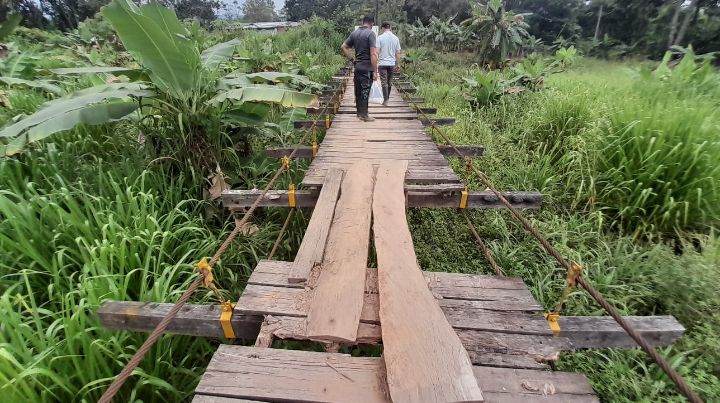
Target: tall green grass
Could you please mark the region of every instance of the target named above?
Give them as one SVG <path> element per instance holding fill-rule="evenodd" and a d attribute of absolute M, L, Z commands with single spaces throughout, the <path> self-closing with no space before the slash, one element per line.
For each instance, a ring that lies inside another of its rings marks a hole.
<path fill-rule="evenodd" d="M 542 209 L 524 213 L 565 257 L 582 263 L 592 284 L 626 315 L 674 314 L 688 329 L 687 335 L 672 347 L 660 350 L 707 401 L 720 400 L 720 379 L 716 371 L 720 362 L 720 323 L 715 316 L 720 303 L 714 286 L 720 281 L 717 230 L 718 211 L 715 192 L 720 178 L 717 171 L 717 102 L 708 102 L 708 91 L 677 92 L 664 82 L 644 82 L 634 72 L 638 66 L 585 59 L 576 67 L 550 78 L 544 91 L 503 97 L 495 104 L 473 111 L 462 97 L 458 77 L 473 61 L 451 54 L 413 65 L 413 80 L 430 106 L 437 107 L 439 116 L 456 116 L 457 124 L 445 131 L 455 144 L 484 144 L 486 154 L 475 162 L 501 190 L 536 190 L 543 193 Z M 640 351 L 617 349 L 563 354 L 558 368 L 585 373 L 603 401 L 682 401 L 672 382 Z M 564 271 L 506 211 L 471 211 L 471 216 L 501 267 L 511 276 L 521 277 L 544 308 L 552 310 L 564 287 Z M 428 270 L 492 273 L 460 216 L 451 211 L 411 210 L 410 223 L 420 266 Z M 583 290 L 575 290 L 565 305 L 565 315 L 605 315 Z M 451 164 L 471 188 L 483 190 L 484 186 L 465 171 L 462 161 L 451 160 Z"/>

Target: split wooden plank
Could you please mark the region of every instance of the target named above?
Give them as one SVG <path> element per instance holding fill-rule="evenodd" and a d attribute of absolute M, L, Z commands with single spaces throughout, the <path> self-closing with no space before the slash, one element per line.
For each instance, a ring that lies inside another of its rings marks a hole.
<path fill-rule="evenodd" d="M 418 265 L 405 215 L 404 181 L 407 163 L 402 161 L 394 161 L 379 165 L 376 188 L 373 196 L 374 232 L 378 264 L 378 282 L 381 301 L 379 314 L 382 325 L 382 332 L 388 387 L 393 402 L 444 402 L 483 401 L 482 393 L 474 376 L 469 356 L 428 288 Z"/>
<path fill-rule="evenodd" d="M 307 280 L 312 268 L 321 263 L 328 235 L 335 211 L 335 207 L 339 196 L 343 175 L 343 171 L 336 169 L 329 171 L 322 188 L 306 231 L 301 244 L 295 258 L 288 276 L 288 281 L 292 283 L 303 282 Z"/>
<path fill-rule="evenodd" d="M 316 284 L 310 284 L 314 289 L 308 317 L 307 333 L 310 337 L 317 340 L 353 342 L 356 338 L 358 325 L 363 306 L 364 285 L 369 243 L 374 177 L 372 165 L 364 161 L 360 161 L 352 166 L 346 173 L 341 189 L 341 194 L 335 209 L 335 214 L 328 238 L 327 247 Z"/>
<path fill-rule="evenodd" d="M 380 360 L 376 358 L 362 358 L 341 354 L 221 345 L 211 360 L 195 391 L 196 395 L 202 395 L 260 400 L 283 401 L 340 402 L 372 403 L 377 402 L 387 402 L 383 380 L 379 375 Z"/>

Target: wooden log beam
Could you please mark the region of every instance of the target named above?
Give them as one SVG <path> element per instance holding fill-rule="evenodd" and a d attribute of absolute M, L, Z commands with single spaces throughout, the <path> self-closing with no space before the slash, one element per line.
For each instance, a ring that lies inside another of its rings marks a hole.
<path fill-rule="evenodd" d="M 577 317 L 565 316 L 560 318 L 561 336 L 570 339 L 572 346 L 559 343 L 556 347 L 565 350 L 603 348 L 634 348 L 636 344 L 614 321 L 611 317 Z M 144 332 L 151 332 L 161 320 L 173 307 L 173 303 L 163 303 L 128 301 L 107 301 L 96 311 L 101 323 L 108 330 Z M 203 337 L 224 338 L 223 332 L 219 322 L 221 310 L 220 305 L 201 305 L 187 304 L 168 327 L 168 333 Z M 630 316 L 625 318 L 655 347 L 667 346 L 672 344 L 684 334 L 685 329 L 673 316 L 650 316 L 644 317 Z M 233 315 L 231 322 L 237 337 L 253 341 L 259 333 L 262 317 L 249 315 Z M 380 326 L 368 324 L 360 327 L 360 333 L 364 336 L 359 342 L 374 343 L 379 341 Z M 463 338 L 478 337 L 467 331 L 463 332 L 458 331 L 467 348 L 472 343 Z"/>
<path fill-rule="evenodd" d="M 611 317 L 603 316 L 598 317 L 572 316 L 562 316 L 559 321 L 562 336 L 567 337 L 571 342 L 574 348 L 627 348 L 638 347 L 635 342 Z M 664 346 L 671 345 L 684 334 L 685 328 L 672 316 L 629 316 L 625 318 L 630 324 L 635 329 L 653 346 Z"/>
<path fill-rule="evenodd" d="M 455 124 L 457 119 L 453 118 L 430 118 L 432 119 L 419 118 L 419 119 L 424 126 L 432 126 L 430 125 L 439 126 L 450 126 Z"/>
<path fill-rule="evenodd" d="M 164 303 L 129 301 L 115 301 L 111 300 L 106 302 L 96 311 L 101 323 L 106 329 L 115 330 L 145 332 L 151 332 L 175 305 L 171 303 Z M 207 337 L 223 338 L 224 334 L 220 322 L 221 306 L 217 304 L 204 305 L 186 304 L 171 322 L 166 332 L 173 334 Z M 254 340 L 258 334 L 262 321 L 261 317 L 241 315 L 232 315 L 231 324 L 237 337 L 243 339 Z"/>
<path fill-rule="evenodd" d="M 461 152 L 460 156 L 451 145 L 437 144 L 437 147 L 441 154 L 447 157 L 481 157 L 484 153 L 484 146 L 480 145 L 459 145 L 455 147 Z M 269 148 L 265 150 L 265 155 L 269 158 L 281 158 L 290 155 L 294 149 L 290 147 L 278 147 L 276 148 Z M 298 148 L 294 158 L 312 158 L 312 147 L 308 146 L 303 146 Z"/>
<path fill-rule="evenodd" d="M 438 208 L 459 208 L 461 197 L 460 193 L 447 194 L 443 192 L 432 192 L 428 191 L 418 192 L 408 191 L 407 195 L 409 207 Z M 225 207 L 232 210 L 250 207 L 259 195 L 263 194 L 261 190 L 228 190 L 221 195 L 222 202 Z M 542 194 L 535 192 L 500 192 L 515 208 L 539 208 L 542 200 Z M 504 206 L 491 191 L 484 191 L 476 192 L 468 192 L 467 208 L 475 209 L 496 208 L 504 208 Z M 268 192 L 260 202 L 259 207 L 288 207 L 288 190 L 274 190 Z M 295 190 L 296 207 L 314 207 L 320 191 L 316 189 Z"/>

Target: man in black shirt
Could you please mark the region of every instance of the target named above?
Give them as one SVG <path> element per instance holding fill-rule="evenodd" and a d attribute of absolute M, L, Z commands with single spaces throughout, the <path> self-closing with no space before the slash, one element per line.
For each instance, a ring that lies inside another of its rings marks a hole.
<path fill-rule="evenodd" d="M 372 29 L 375 19 L 371 16 L 364 16 L 362 23 L 363 25 L 352 33 L 346 40 L 341 47 L 346 57 L 352 61 L 353 57 L 350 52 L 350 48 L 355 48 L 354 79 L 354 89 L 356 101 L 356 108 L 358 119 L 365 121 L 372 121 L 375 119 L 368 115 L 368 101 L 371 88 L 373 81 L 378 78 L 378 49 L 376 45 L 376 36 Z"/>

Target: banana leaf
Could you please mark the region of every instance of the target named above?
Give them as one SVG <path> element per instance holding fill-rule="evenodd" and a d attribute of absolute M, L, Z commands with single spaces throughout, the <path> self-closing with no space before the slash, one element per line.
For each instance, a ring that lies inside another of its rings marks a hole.
<path fill-rule="evenodd" d="M 187 98 L 196 86 L 200 64 L 199 53 L 194 45 L 181 34 L 185 31 L 173 12 L 155 3 L 148 4 L 139 8 L 127 0 L 114 0 L 102 10 L 104 16 L 109 20 L 128 51 L 133 54 L 148 71 L 151 79 L 157 87 L 177 98 Z"/>
<path fill-rule="evenodd" d="M 48 92 L 58 95 L 63 95 L 64 91 L 58 86 L 46 80 L 28 80 L 10 77 L 0 77 L 0 81 L 4 82 L 7 86 L 18 86 L 41 89 Z"/>
<path fill-rule="evenodd" d="M 223 114 L 223 121 L 228 124 L 235 126 L 244 127 L 250 126 L 255 127 L 260 127 L 264 126 L 266 117 L 270 110 L 270 106 L 267 104 L 251 102 L 247 102 L 227 110 Z"/>
<path fill-rule="evenodd" d="M 49 71 L 57 75 L 72 75 L 85 74 L 118 73 L 133 72 L 137 70 L 122 67 L 104 66 L 87 66 L 89 67 L 66 68 L 62 68 L 50 69 Z"/>
<path fill-rule="evenodd" d="M 285 107 L 308 107 L 315 99 L 315 95 L 282 88 L 274 88 L 274 86 L 254 86 L 228 90 L 220 93 L 208 102 L 216 104 L 228 101 L 240 103 L 247 102 L 259 102 L 279 104 Z"/>
<path fill-rule="evenodd" d="M 201 53 L 201 59 L 204 67 L 210 71 L 214 71 L 219 68 L 220 64 L 230 59 L 234 53 L 237 46 L 238 46 L 242 43 L 239 39 L 234 39 L 229 41 L 217 44 L 207 49 Z"/>
<path fill-rule="evenodd" d="M 140 107 L 138 102 L 133 101 L 131 102 L 117 102 L 87 105 L 84 107 L 57 114 L 38 124 L 16 137 L 5 146 L 3 152 L 6 157 L 20 152 L 27 144 L 41 140 L 48 137 L 53 134 L 58 132 L 71 129 L 79 124 L 96 125 L 116 121 L 124 118 Z"/>
<path fill-rule="evenodd" d="M 33 114 L 10 125 L 3 128 L 0 132 L 0 138 L 5 137 L 15 137 L 25 133 L 37 126 L 41 125 L 49 121 L 53 121 L 57 122 L 58 118 L 72 113 L 75 111 L 85 109 L 94 104 L 99 104 L 112 99 L 125 99 L 131 96 L 138 97 L 155 95 L 140 84 L 134 83 L 127 84 L 116 84 L 92 87 L 75 93 L 71 95 L 44 103 L 38 111 Z M 52 130 L 52 126 L 42 126 Z M 82 121 L 78 121 L 74 124 L 85 123 Z M 79 118 L 86 118 L 86 116 L 79 116 Z"/>

